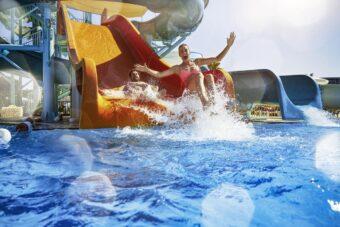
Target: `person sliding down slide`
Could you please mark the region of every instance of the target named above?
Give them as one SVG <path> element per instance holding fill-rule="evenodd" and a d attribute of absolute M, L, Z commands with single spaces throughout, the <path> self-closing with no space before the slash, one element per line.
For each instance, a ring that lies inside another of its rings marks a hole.
<path fill-rule="evenodd" d="M 220 54 L 215 57 L 207 58 L 198 58 L 193 61 L 189 58 L 190 54 L 190 50 L 188 44 L 181 44 L 178 49 L 179 55 L 182 59 L 182 63 L 178 65 L 173 66 L 169 69 L 162 72 L 155 71 L 149 68 L 145 65 L 136 64 L 134 68 L 137 71 L 146 73 L 154 77 L 158 78 L 162 78 L 170 75 L 177 74 L 190 92 L 198 94 L 199 97 L 204 107 L 208 106 L 214 102 L 214 97 L 215 87 L 214 78 L 212 74 L 204 76 L 200 70 L 200 66 L 204 65 L 208 65 L 216 62 L 220 62 L 226 55 L 233 44 L 236 37 L 233 31 L 227 40 L 227 45 Z"/>
<path fill-rule="evenodd" d="M 159 99 L 164 98 L 165 94 L 166 94 L 165 90 L 159 90 L 158 86 L 151 85 L 143 81 L 141 81 L 140 76 L 138 72 L 134 70 L 130 71 L 129 76 L 130 81 L 124 86 L 122 90 L 108 89 L 100 89 L 99 92 L 104 96 L 113 98 L 114 97 L 121 97 L 126 96 L 131 98 L 146 99 Z"/>
<path fill-rule="evenodd" d="M 138 72 L 134 70 L 132 70 L 129 74 L 130 82 L 129 82 L 125 85 L 123 90 L 126 95 L 134 97 L 141 97 L 148 98 L 147 90 L 148 90 L 156 96 L 156 98 L 160 98 L 164 97 L 165 93 L 166 93 L 165 90 L 161 90 L 160 92 L 158 86 L 151 85 L 145 82 L 141 81 L 140 76 Z"/>

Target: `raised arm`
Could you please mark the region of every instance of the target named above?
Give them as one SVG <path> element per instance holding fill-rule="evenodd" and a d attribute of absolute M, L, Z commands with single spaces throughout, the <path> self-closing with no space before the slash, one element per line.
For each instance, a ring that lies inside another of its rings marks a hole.
<path fill-rule="evenodd" d="M 199 58 L 195 60 L 195 62 L 198 66 L 205 65 L 209 65 L 213 63 L 222 61 L 222 60 L 226 55 L 233 44 L 236 37 L 234 32 L 231 32 L 229 37 L 227 40 L 227 45 L 220 54 L 219 53 L 216 57 L 206 58 Z"/>
<path fill-rule="evenodd" d="M 147 67 L 146 65 L 141 65 L 137 64 L 134 66 L 134 70 L 141 72 L 147 73 L 148 74 L 156 78 L 161 78 L 174 74 L 176 74 L 178 70 L 178 66 L 177 65 L 172 67 L 167 70 L 160 72 L 153 70 Z"/>

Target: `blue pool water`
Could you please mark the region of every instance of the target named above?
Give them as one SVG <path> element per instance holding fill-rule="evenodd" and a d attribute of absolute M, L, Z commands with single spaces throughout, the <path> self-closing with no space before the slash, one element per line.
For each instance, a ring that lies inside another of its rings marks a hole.
<path fill-rule="evenodd" d="M 148 226 L 152 225 L 169 226 L 340 226 L 340 129 L 337 125 L 328 127 L 313 126 L 306 123 L 298 124 L 257 124 L 237 127 L 213 132 L 213 128 L 201 131 L 199 126 L 185 126 L 178 128 L 163 127 L 147 129 L 130 129 L 70 130 L 35 131 L 28 135 L 16 135 L 7 146 L 2 146 L 0 150 L 0 226 L 113 226 L 124 225 Z"/>

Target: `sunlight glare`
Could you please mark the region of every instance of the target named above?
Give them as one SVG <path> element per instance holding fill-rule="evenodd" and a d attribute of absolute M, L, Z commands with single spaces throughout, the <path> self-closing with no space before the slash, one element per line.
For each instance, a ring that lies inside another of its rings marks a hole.
<path fill-rule="evenodd" d="M 276 13 L 278 18 L 281 23 L 288 23 L 285 25 L 290 25 L 299 27 L 311 25 L 320 21 L 327 13 L 328 4 L 328 0 L 282 0 L 276 2 Z"/>

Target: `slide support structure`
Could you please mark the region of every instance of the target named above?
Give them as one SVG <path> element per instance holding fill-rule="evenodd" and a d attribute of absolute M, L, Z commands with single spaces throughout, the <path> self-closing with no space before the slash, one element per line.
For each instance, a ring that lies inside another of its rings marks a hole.
<path fill-rule="evenodd" d="M 54 90 L 54 74 L 51 73 L 51 67 L 50 44 L 50 40 L 51 36 L 50 32 L 51 24 L 51 11 L 50 6 L 47 2 L 42 4 L 43 10 L 43 40 L 42 44 L 43 56 L 43 89 L 44 93 L 43 102 L 43 110 L 42 115 L 43 121 L 48 122 L 53 122 L 56 115 L 55 112 L 55 102 L 54 98 L 55 94 Z"/>

